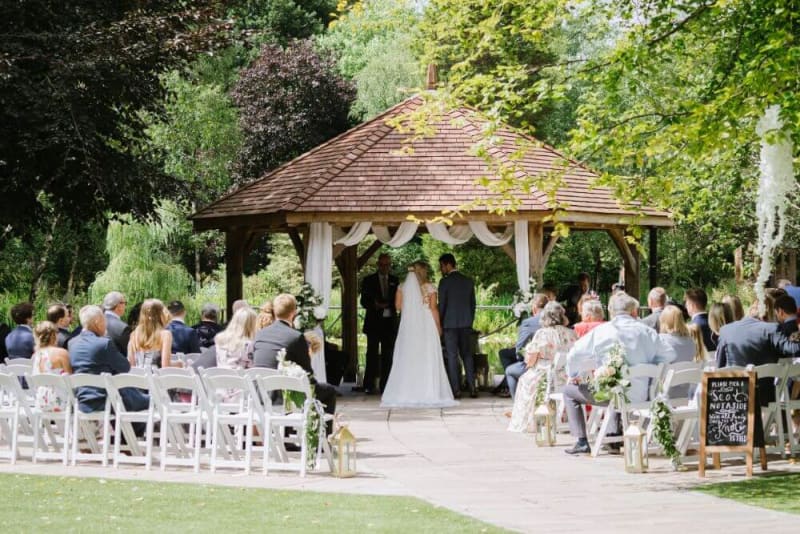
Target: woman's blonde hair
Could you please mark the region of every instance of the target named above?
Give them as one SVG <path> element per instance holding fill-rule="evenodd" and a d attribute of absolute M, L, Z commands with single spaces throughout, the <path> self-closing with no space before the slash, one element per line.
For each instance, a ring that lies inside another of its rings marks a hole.
<path fill-rule="evenodd" d="M 56 345 L 56 343 L 58 332 L 58 327 L 53 322 L 47 321 L 43 321 L 38 323 L 33 331 L 35 342 L 35 346 L 36 350 Z"/>
<path fill-rule="evenodd" d="M 684 318 L 682 310 L 676 306 L 666 306 L 658 318 L 659 322 L 659 329 L 660 333 L 673 334 L 683 337 L 687 337 L 690 335 Z"/>
<path fill-rule="evenodd" d="M 272 324 L 275 320 L 275 316 L 273 310 L 273 305 L 272 301 L 266 301 L 259 309 L 259 313 L 257 319 L 257 329 L 259 330 L 264 328 Z"/>
<path fill-rule="evenodd" d="M 141 349 L 148 350 L 160 348 L 162 343 L 161 338 L 161 333 L 169 322 L 170 316 L 164 304 L 158 299 L 147 299 L 142 304 L 137 325 L 133 333 L 134 342 L 134 346 Z"/>
<path fill-rule="evenodd" d="M 715 334 L 719 335 L 721 328 L 727 324 L 734 321 L 732 310 L 728 304 L 717 302 L 713 302 L 709 309 L 708 314 L 709 327 Z"/>
<path fill-rule="evenodd" d="M 215 343 L 218 348 L 222 348 L 230 352 L 234 352 L 242 348 L 254 339 L 256 331 L 257 321 L 257 315 L 251 308 L 247 307 L 238 310 L 233 316 L 226 329 L 215 336 Z"/>
<path fill-rule="evenodd" d="M 744 318 L 745 314 L 743 305 L 740 298 L 735 295 L 727 295 L 722 298 L 722 303 L 728 305 L 731 310 L 733 317 L 733 321 L 738 321 Z"/>
<path fill-rule="evenodd" d="M 703 362 L 706 357 L 706 352 L 702 332 L 699 326 L 693 323 L 687 326 L 687 330 L 695 345 L 695 351 L 694 362 Z"/>
<path fill-rule="evenodd" d="M 312 332 L 305 332 L 304 336 L 308 344 L 310 353 L 314 354 L 320 351 L 322 347 L 322 340 L 316 333 Z"/>
<path fill-rule="evenodd" d="M 425 261 L 421 260 L 417 260 L 411 264 L 413 268 L 419 282 L 421 286 L 429 281 L 430 269 L 428 265 Z"/>

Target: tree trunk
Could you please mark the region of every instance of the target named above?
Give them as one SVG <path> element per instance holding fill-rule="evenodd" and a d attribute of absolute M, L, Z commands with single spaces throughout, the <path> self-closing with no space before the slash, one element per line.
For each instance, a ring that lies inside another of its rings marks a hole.
<path fill-rule="evenodd" d="M 42 249 L 40 258 L 37 266 L 34 270 L 29 299 L 31 303 L 35 302 L 38 292 L 39 292 L 41 280 L 48 264 L 49 256 L 52 249 L 54 234 L 60 218 L 60 214 L 54 216 L 49 231 L 46 235 L 44 245 Z"/>
<path fill-rule="evenodd" d="M 68 303 L 71 300 L 74 294 L 74 289 L 75 275 L 77 267 L 78 258 L 80 247 L 78 243 L 76 243 L 73 254 L 67 286 L 65 297 L 65 299 Z"/>

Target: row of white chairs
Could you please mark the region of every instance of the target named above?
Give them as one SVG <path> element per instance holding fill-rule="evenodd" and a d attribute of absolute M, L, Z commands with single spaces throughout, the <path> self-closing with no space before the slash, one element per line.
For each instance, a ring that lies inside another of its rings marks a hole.
<path fill-rule="evenodd" d="M 96 375 L 82 374 L 66 375 L 32 374 L 30 364 L 12 362 L 0 366 L 0 457 L 9 459 L 13 464 L 20 456 L 20 442 L 29 441 L 32 461 L 55 458 L 74 465 L 79 461 L 98 461 L 105 466 L 111 460 L 116 468 L 122 463 L 139 463 L 150 469 L 156 456 L 163 471 L 170 465 L 191 466 L 196 473 L 205 462 L 213 473 L 219 467 L 239 467 L 250 473 L 254 452 L 261 452 L 261 466 L 265 475 L 270 469 L 295 470 L 305 477 L 309 452 L 306 443 L 307 422 L 310 410 L 316 411 L 320 422 L 317 467 L 326 459 L 330 469 L 332 461 L 325 433 L 325 423 L 331 418 L 313 398 L 308 378 L 288 377 L 273 369 L 255 368 L 244 371 L 217 368 L 201 369 L 196 374 L 192 369 L 171 368 L 148 370 L 133 367 L 129 373 Z M 80 412 L 76 389 L 90 387 L 106 390 L 106 401 L 102 410 L 89 413 Z M 127 410 L 120 392 L 128 387 L 150 394 L 146 408 L 140 411 Z M 271 401 L 284 391 L 295 391 L 306 395 L 304 405 L 288 413 Z M 66 401 L 59 412 L 37 405 L 36 390 L 49 387 Z M 289 441 L 300 447 L 300 462 L 292 462 L 285 446 Z M 295 428 L 295 437 L 285 438 L 286 428 Z M 23 390 L 20 379 L 24 377 L 29 389 Z M 144 426 L 138 436 L 134 425 Z M 109 448 L 113 427 L 113 451 Z"/>

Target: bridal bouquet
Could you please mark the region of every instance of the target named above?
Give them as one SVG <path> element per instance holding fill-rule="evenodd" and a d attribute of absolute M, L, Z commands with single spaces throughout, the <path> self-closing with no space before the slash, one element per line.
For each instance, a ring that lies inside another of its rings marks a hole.
<path fill-rule="evenodd" d="M 529 281 L 529 290 L 527 291 L 519 289 L 514 293 L 512 303 L 512 309 L 514 316 L 518 318 L 529 315 L 531 310 L 531 302 L 537 287 L 536 279 L 530 278 Z"/>
<path fill-rule="evenodd" d="M 630 386 L 630 381 L 625 376 L 627 372 L 627 365 L 625 362 L 626 351 L 624 346 L 618 342 L 611 349 L 604 359 L 603 364 L 598 368 L 595 371 L 591 389 L 595 400 L 599 402 L 603 402 L 610 401 L 613 396 L 619 394 L 624 396 L 627 401 L 627 391 Z"/>
<path fill-rule="evenodd" d="M 324 320 L 326 313 L 322 298 L 309 283 L 305 282 L 302 286 L 299 294 L 295 296 L 297 303 L 297 315 L 294 321 L 294 327 L 300 331 L 311 329 L 315 327 L 318 320 Z"/>

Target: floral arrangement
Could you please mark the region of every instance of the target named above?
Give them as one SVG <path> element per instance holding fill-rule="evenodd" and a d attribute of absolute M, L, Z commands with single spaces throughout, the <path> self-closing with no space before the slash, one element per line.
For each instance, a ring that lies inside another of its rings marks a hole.
<path fill-rule="evenodd" d="M 626 353 L 625 348 L 621 343 L 617 342 L 610 350 L 604 359 L 603 364 L 598 368 L 595 371 L 591 389 L 595 400 L 599 402 L 603 402 L 610 401 L 614 395 L 621 395 L 627 400 L 627 391 L 630 386 L 630 381 L 625 377 L 627 373 L 627 365 L 625 361 L 625 357 Z"/>
<path fill-rule="evenodd" d="M 326 315 L 323 299 L 307 281 L 302 286 L 299 294 L 295 296 L 297 303 L 297 315 L 294 321 L 294 327 L 299 330 L 306 330 L 314 328 L 319 320 L 323 320 Z"/>
<path fill-rule="evenodd" d="M 322 407 L 318 400 L 313 398 L 314 386 L 311 384 L 311 398 L 307 398 L 303 392 L 283 390 L 284 408 L 287 413 L 300 409 L 306 414 L 307 420 L 306 430 L 307 460 L 307 467 L 314 468 L 320 443 L 320 434 L 322 426 Z M 294 362 L 286 360 L 286 349 L 280 349 L 276 355 L 279 372 L 287 376 L 298 378 L 304 378 L 309 375 L 303 368 Z"/>
<path fill-rule="evenodd" d="M 533 296 L 537 288 L 537 283 L 535 279 L 531 278 L 529 280 L 529 290 L 526 291 L 519 289 L 514 293 L 512 303 L 512 310 L 516 318 L 521 318 L 530 314 L 531 308 L 531 301 L 533 300 Z"/>
<path fill-rule="evenodd" d="M 676 470 L 680 465 L 680 454 L 675 445 L 672 418 L 672 410 L 663 394 L 656 397 L 653 401 L 651 407 L 651 412 L 653 419 L 653 437 L 658 444 L 662 447 L 664 454 L 670 458 L 673 466 Z"/>

